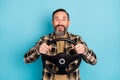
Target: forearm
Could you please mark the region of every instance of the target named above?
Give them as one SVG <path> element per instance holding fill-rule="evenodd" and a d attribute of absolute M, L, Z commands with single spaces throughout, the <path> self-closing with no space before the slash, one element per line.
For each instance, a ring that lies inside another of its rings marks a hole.
<path fill-rule="evenodd" d="M 39 54 L 39 49 L 40 45 L 44 42 L 44 38 L 42 37 L 36 44 L 36 45 L 27 52 L 24 56 L 24 60 L 26 63 L 30 63 L 35 61 L 39 58 L 40 52 Z"/>
<path fill-rule="evenodd" d="M 90 49 L 86 50 L 86 51 L 83 55 L 83 60 L 88 63 L 94 65 L 97 63 L 97 59 L 96 54 L 91 50 Z"/>
<path fill-rule="evenodd" d="M 79 38 L 78 39 L 78 43 L 82 43 L 80 44 L 84 45 L 85 49 L 84 53 L 82 54 L 83 56 L 83 60 L 88 63 L 93 65 L 97 63 L 97 59 L 96 55 L 92 50 L 88 48 L 87 44 L 83 41 L 81 37 Z"/>
<path fill-rule="evenodd" d="M 30 63 L 33 62 L 39 58 L 38 52 L 34 46 L 33 48 L 28 51 L 24 56 L 24 60 L 26 63 Z"/>

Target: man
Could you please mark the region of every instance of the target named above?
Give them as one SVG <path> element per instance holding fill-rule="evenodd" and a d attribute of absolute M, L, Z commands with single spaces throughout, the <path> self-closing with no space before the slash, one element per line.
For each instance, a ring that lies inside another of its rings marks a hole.
<path fill-rule="evenodd" d="M 66 52 L 66 51 L 68 52 L 73 49 L 75 50 L 77 54 L 81 54 L 82 55 L 82 59 L 86 62 L 93 65 L 96 64 L 97 60 L 95 53 L 90 49 L 87 47 L 86 43 L 82 40 L 80 36 L 76 35 L 73 34 L 68 32 L 67 30 L 69 25 L 70 25 L 70 20 L 69 15 L 67 11 L 63 9 L 58 9 L 54 11 L 52 15 L 52 23 L 54 28 L 54 32 L 46 36 L 44 36 L 41 38 L 40 39 L 33 48 L 30 49 L 24 56 L 24 60 L 26 63 L 30 63 L 38 59 L 39 55 L 41 54 L 56 55 L 57 53 Z M 68 75 L 61 75 L 50 73 L 44 66 L 43 68 L 43 75 L 42 80 L 80 80 L 79 71 L 79 69 L 77 69 L 73 72 Z M 47 42 L 50 40 L 56 39 L 57 38 L 68 38 L 77 43 L 77 45 L 73 46 L 74 45 L 70 43 L 65 41 L 59 41 L 55 43 L 57 44 L 51 45 L 47 45 Z M 53 66 L 51 63 L 46 63 L 52 65 L 52 68 L 55 69 L 56 69 L 54 64 Z M 73 64 L 70 65 L 73 65 L 76 63 L 74 61 Z M 68 67 L 68 68 L 69 69 L 71 66 Z"/>

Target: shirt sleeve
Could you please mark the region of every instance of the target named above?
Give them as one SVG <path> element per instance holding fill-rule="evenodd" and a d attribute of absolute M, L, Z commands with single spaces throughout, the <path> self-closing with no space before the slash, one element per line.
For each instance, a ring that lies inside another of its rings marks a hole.
<path fill-rule="evenodd" d="M 81 41 L 79 42 L 85 46 L 85 51 L 82 56 L 83 60 L 87 63 L 92 64 L 90 65 L 95 65 L 97 63 L 97 59 L 96 55 L 93 50 L 88 48 L 87 43 L 86 45 L 85 41 L 83 41 L 81 37 L 78 37 L 78 42 Z"/>
<path fill-rule="evenodd" d="M 26 63 L 30 63 L 36 61 L 39 57 L 40 53 L 39 52 L 39 48 L 42 43 L 44 43 L 44 37 L 40 38 L 40 39 L 35 45 L 35 46 L 30 49 L 25 53 L 24 58 L 24 62 Z"/>

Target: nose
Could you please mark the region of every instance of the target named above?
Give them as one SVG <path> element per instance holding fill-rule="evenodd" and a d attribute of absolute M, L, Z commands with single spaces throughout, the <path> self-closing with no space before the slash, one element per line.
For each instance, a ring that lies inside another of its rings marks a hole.
<path fill-rule="evenodd" d="M 59 25 L 62 25 L 62 20 L 59 20 Z"/>

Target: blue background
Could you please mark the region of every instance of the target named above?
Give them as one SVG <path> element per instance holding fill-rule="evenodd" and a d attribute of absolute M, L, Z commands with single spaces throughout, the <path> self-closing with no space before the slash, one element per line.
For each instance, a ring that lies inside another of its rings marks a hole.
<path fill-rule="evenodd" d="M 120 0 L 66 0 L 49 0 L 51 1 L 45 0 L 0 0 L 0 80 L 41 80 L 42 63 L 40 58 L 35 62 L 31 64 L 25 64 L 23 61 L 23 57 L 24 53 L 34 46 L 34 44 L 38 41 L 41 36 L 51 33 L 53 30 L 51 22 L 51 18 L 52 12 L 56 9 L 60 8 L 64 8 L 69 12 L 71 21 L 71 25 L 69 27 L 69 32 L 82 36 L 83 40 L 88 44 L 89 48 L 93 49 L 96 54 L 98 59 L 98 63 L 94 66 L 87 64 L 83 61 L 80 67 L 80 71 L 81 79 L 84 80 L 120 80 L 120 64 L 119 60 L 120 52 L 119 48 L 120 48 L 120 16 Z"/>

